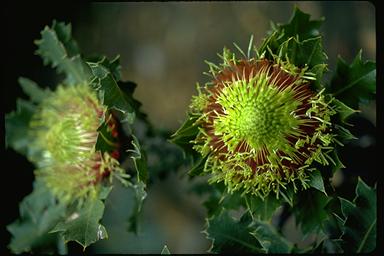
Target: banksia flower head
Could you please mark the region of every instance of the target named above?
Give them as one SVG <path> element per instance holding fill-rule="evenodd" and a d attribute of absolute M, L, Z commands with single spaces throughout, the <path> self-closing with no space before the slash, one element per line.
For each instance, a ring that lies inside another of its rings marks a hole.
<path fill-rule="evenodd" d="M 223 63 L 219 66 L 209 62 L 210 74 L 213 80 L 202 88 L 198 86 L 198 95 L 193 98 L 190 108 L 190 115 L 194 120 L 192 126 L 199 128 L 196 137 L 189 142 L 193 144 L 193 149 L 200 153 L 201 157 L 206 160 L 204 164 L 204 171 L 211 174 L 211 182 L 223 181 L 230 192 L 239 191 L 265 197 L 272 191 L 279 196 L 280 189 L 291 183 L 296 191 L 298 183 L 302 188 L 308 188 L 308 175 L 312 169 L 312 163 L 317 162 L 322 165 L 328 165 L 332 158 L 328 155 L 333 149 L 333 144 L 335 137 L 332 133 L 331 117 L 337 112 L 331 107 L 332 96 L 324 94 L 323 90 L 318 92 L 313 90 L 311 84 L 316 79 L 314 74 L 307 72 L 306 68 L 299 68 L 290 63 L 288 59 L 283 60 L 276 55 L 271 59 L 267 59 L 262 56 L 238 59 L 228 49 L 224 49 Z"/>
<path fill-rule="evenodd" d="M 97 187 L 105 177 L 110 176 L 111 172 L 123 173 L 118 161 L 118 143 L 108 141 L 116 149 L 109 153 L 96 150 L 98 136 L 106 136 L 97 131 L 103 119 L 107 120 L 108 128 L 111 137 L 118 137 L 117 124 L 113 116 L 106 111 L 106 107 L 100 103 L 94 91 L 86 83 L 74 86 L 60 86 L 46 99 L 40 105 L 30 123 L 31 133 L 34 137 L 34 146 L 41 151 L 42 160 L 37 162 L 38 166 L 36 175 L 44 180 L 48 188 L 60 199 L 64 201 L 70 201 L 90 196 L 97 192 Z"/>

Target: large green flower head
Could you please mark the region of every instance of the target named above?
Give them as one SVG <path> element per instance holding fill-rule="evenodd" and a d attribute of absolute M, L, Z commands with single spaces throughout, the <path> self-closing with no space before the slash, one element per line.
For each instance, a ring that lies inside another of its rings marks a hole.
<path fill-rule="evenodd" d="M 190 108 L 192 127 L 197 127 L 198 131 L 195 137 L 190 140 L 195 151 L 199 152 L 204 161 L 204 171 L 211 174 L 210 182 L 224 182 L 230 192 L 239 191 L 265 197 L 272 191 L 279 196 L 280 190 L 286 188 L 287 184 L 292 184 L 295 190 L 309 187 L 309 175 L 315 162 L 321 165 L 327 165 L 334 160 L 328 155 L 333 151 L 333 146 L 336 141 L 335 136 L 332 132 L 331 117 L 337 113 L 331 104 L 334 99 L 331 95 L 324 94 L 324 90 L 314 91 L 312 84 L 316 79 L 315 75 L 302 68 L 297 67 L 287 60 L 283 60 L 275 55 L 271 60 L 264 57 L 244 58 L 237 59 L 228 49 L 224 49 L 223 62 L 220 66 L 210 63 L 210 70 L 213 80 L 202 87 L 198 87 L 199 95 L 193 98 Z"/>
<path fill-rule="evenodd" d="M 46 184 L 57 197 L 64 201 L 69 201 L 82 198 L 96 193 L 99 183 L 112 172 L 123 172 L 117 160 L 118 156 L 118 144 L 113 144 L 115 150 L 110 153 L 96 150 L 96 145 L 99 133 L 98 129 L 104 119 L 108 121 L 108 132 L 111 137 L 118 137 L 117 123 L 111 114 L 107 112 L 107 108 L 100 103 L 94 91 L 86 84 L 80 84 L 75 86 L 60 86 L 47 98 L 41 104 L 30 122 L 31 134 L 34 138 L 33 146 L 41 152 L 42 160 L 37 161 L 38 168 L 35 174 L 44 180 Z"/>
<path fill-rule="evenodd" d="M 295 192 L 312 187 L 324 190 L 323 176 L 329 176 L 331 172 L 343 166 L 337 156 L 336 148 L 354 136 L 344 127 L 347 117 L 356 112 L 334 97 L 328 83 L 323 80 L 323 75 L 327 68 L 327 57 L 322 48 L 322 38 L 318 30 L 323 20 L 311 20 L 309 15 L 296 8 L 288 24 L 273 24 L 272 29 L 259 47 L 254 46 L 252 36 L 246 55 L 241 48 L 235 45 L 241 55 L 236 54 L 225 47 L 221 58 L 223 62 L 217 65 L 208 61 L 210 81 L 203 86 L 197 85 L 198 95 L 193 97 L 188 113 L 188 119 L 172 137 L 172 142 L 182 147 L 196 161 L 189 175 L 210 174 L 210 183 L 223 182 L 230 193 L 237 191 L 243 195 L 247 194 L 265 198 L 270 194 L 275 194 L 278 199 L 280 195 L 292 195 L 291 191 Z"/>

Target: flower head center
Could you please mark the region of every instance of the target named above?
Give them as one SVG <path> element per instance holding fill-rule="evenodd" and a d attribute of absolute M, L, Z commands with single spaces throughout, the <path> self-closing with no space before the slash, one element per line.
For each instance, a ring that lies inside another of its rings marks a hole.
<path fill-rule="evenodd" d="M 266 147 L 270 149 L 284 149 L 286 142 L 286 137 L 299 125 L 299 120 L 295 117 L 294 113 L 300 103 L 293 96 L 292 89 L 281 90 L 272 83 L 266 74 L 262 73 L 250 81 L 242 80 L 236 81 L 229 84 L 223 89 L 218 98 L 218 102 L 222 107 L 224 113 L 218 116 L 214 123 L 217 134 L 223 134 L 229 149 L 235 150 L 240 143 L 245 142 L 252 148 L 256 150 Z"/>

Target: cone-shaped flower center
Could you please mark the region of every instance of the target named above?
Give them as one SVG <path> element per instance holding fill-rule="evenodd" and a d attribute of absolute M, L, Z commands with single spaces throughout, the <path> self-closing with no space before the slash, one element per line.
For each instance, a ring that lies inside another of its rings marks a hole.
<path fill-rule="evenodd" d="M 222 91 L 218 98 L 217 103 L 221 105 L 223 109 L 224 115 L 220 115 L 214 122 L 215 130 L 216 134 L 225 134 L 226 142 L 232 151 L 243 141 L 255 150 L 259 150 L 263 148 L 283 148 L 286 143 L 285 137 L 295 130 L 298 126 L 299 122 L 295 116 L 294 112 L 300 103 L 294 99 L 293 94 L 291 90 L 279 91 L 275 85 L 269 84 L 268 76 L 262 73 L 250 81 L 237 81 L 229 84 Z"/>

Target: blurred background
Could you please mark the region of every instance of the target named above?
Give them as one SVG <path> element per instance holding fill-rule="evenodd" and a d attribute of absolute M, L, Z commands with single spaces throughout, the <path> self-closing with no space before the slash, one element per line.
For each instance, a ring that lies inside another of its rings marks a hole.
<path fill-rule="evenodd" d="M 112 58 L 120 54 L 123 78 L 138 83 L 134 97 L 141 101 L 150 121 L 158 128 L 174 131 L 183 121 L 197 82 L 204 84 L 209 78 L 203 74 L 208 68 L 204 60 L 216 63 L 220 61 L 216 53 L 221 53 L 224 46 L 234 49 L 234 42 L 244 49 L 248 46 L 250 36 L 254 34 L 254 43 L 259 46 L 270 27 L 270 21 L 285 23 L 290 19 L 295 4 L 314 19 L 326 17 L 321 29 L 325 51 L 328 56 L 330 74 L 334 69 L 338 54 L 350 63 L 359 50 L 363 48 L 363 59 L 376 60 L 376 39 L 375 8 L 370 2 L 352 1 L 256 2 L 138 2 L 116 3 L 96 2 L 76 5 L 53 3 L 42 6 L 34 4 L 7 5 L 2 9 L 6 34 L 2 80 L 2 99 L 4 114 L 14 110 L 17 96 L 26 98 L 17 84 L 18 76 L 28 77 L 44 86 L 53 86 L 62 78 L 48 67 L 44 67 L 40 57 L 33 55 L 36 48 L 32 41 L 41 37 L 39 33 L 45 25 L 50 25 L 53 19 L 72 23 L 73 35 L 84 55 L 102 54 Z M 160 253 L 165 243 L 172 253 L 205 253 L 210 245 L 201 232 L 205 224 L 205 211 L 201 204 L 201 198 L 188 192 L 190 184 L 183 172 L 176 173 L 170 170 L 167 178 L 154 183 L 149 192 L 144 206 L 140 232 L 137 236 L 127 232 L 124 223 L 129 215 L 133 203 L 127 191 L 117 185 L 106 204 L 106 211 L 102 222 L 107 228 L 110 239 L 101 241 L 90 247 L 88 251 L 96 253 Z M 10 186 L 7 191 L 9 201 L 3 220 L 6 226 L 18 216 L 18 202 L 32 190 L 33 166 L 23 157 L 8 148 L 4 153 L 7 169 L 7 179 Z M 356 144 L 363 151 L 375 145 L 376 102 L 361 106 L 365 126 L 371 129 L 371 137 Z M 5 237 L 2 241 L 9 242 L 9 233 L 2 228 Z M 73 244 L 70 250 L 80 250 Z"/>

